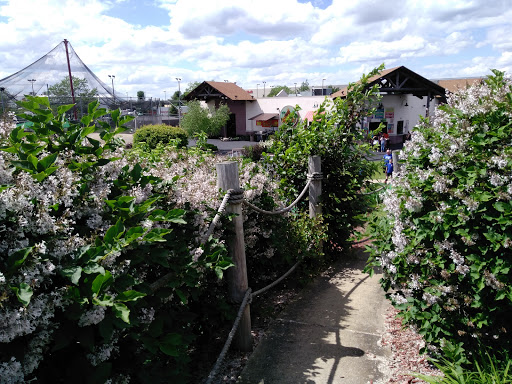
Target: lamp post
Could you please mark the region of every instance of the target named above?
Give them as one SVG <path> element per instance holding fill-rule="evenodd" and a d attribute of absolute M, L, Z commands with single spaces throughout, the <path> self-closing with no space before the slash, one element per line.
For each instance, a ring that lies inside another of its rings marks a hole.
<path fill-rule="evenodd" d="M 109 78 L 111 78 L 112 87 L 113 91 L 113 95 L 114 105 L 115 103 L 115 97 L 114 82 L 115 75 L 108 75 Z"/>
<path fill-rule="evenodd" d="M 263 97 L 265 97 L 266 82 L 267 81 L 263 81 L 264 88 L 264 92 Z"/>
<path fill-rule="evenodd" d="M 297 83 L 296 82 L 294 83 L 295 87 L 295 94 L 297 98 Z"/>
<path fill-rule="evenodd" d="M 164 91 L 164 103 L 165 105 L 166 97 L 166 92 L 164 89 L 163 93 Z"/>
<path fill-rule="evenodd" d="M 28 79 L 29 82 L 31 82 L 32 90 L 32 96 L 35 96 L 34 89 L 34 81 L 35 83 L 36 79 Z"/>
<path fill-rule="evenodd" d="M 257 89 L 256 98 L 258 98 L 259 94 L 259 85 L 261 84 L 257 83 Z"/>
<path fill-rule="evenodd" d="M 322 96 L 326 95 L 325 94 L 324 89 L 324 81 L 327 79 L 322 79 Z"/>
<path fill-rule="evenodd" d="M 181 98 L 180 83 L 182 79 L 180 77 L 176 77 L 176 79 L 178 83 L 178 110 L 179 126 L 181 126 Z"/>

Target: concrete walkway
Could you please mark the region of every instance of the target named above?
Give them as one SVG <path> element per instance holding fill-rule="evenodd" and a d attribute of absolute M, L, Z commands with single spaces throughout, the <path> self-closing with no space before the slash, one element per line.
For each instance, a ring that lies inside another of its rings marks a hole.
<path fill-rule="evenodd" d="M 389 306 L 378 282 L 380 275 L 371 276 L 362 273 L 366 258 L 362 250 L 358 249 L 353 259 L 338 262 L 302 292 L 297 301 L 293 302 L 276 321 L 250 357 L 238 383 L 243 384 L 300 384 L 304 383 L 349 384 L 384 383 L 389 379 L 384 362 L 392 355 L 389 347 L 380 346 L 380 340 L 385 330 L 384 315 Z"/>

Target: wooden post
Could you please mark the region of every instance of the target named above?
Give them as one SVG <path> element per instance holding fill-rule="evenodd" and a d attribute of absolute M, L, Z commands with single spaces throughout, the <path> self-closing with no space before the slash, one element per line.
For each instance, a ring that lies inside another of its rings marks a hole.
<path fill-rule="evenodd" d="M 314 218 L 321 214 L 321 205 L 320 201 L 322 192 L 321 162 L 321 156 L 310 156 L 308 160 L 308 173 L 313 176 L 309 188 L 309 212 L 310 218 Z"/>
<path fill-rule="evenodd" d="M 233 194 L 226 209 L 226 212 L 236 214 L 232 221 L 234 229 L 234 233 L 228 241 L 228 252 L 235 265 L 226 271 L 226 277 L 228 282 L 230 299 L 236 303 L 241 303 L 248 288 L 248 281 L 246 264 L 242 209 L 242 200 L 239 195 L 234 198 Z M 239 183 L 238 162 L 229 161 L 216 164 L 217 174 L 217 187 L 225 191 L 230 189 L 239 190 Z M 241 319 L 234 342 L 237 348 L 243 351 L 252 351 L 252 346 L 251 324 L 250 313 L 250 306 L 247 305 Z"/>
<path fill-rule="evenodd" d="M 394 151 L 392 152 L 393 170 L 393 174 L 398 174 L 400 171 L 399 159 L 400 151 Z"/>

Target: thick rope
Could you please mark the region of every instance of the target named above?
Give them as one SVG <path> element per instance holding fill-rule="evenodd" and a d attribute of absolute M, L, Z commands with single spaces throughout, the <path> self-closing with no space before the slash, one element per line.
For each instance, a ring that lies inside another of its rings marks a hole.
<path fill-rule="evenodd" d="M 299 264 L 300 264 L 302 260 L 300 260 L 295 264 L 283 275 L 278 279 L 272 283 L 261 289 L 257 291 L 256 291 L 252 294 L 252 298 L 263 293 L 278 284 L 294 271 Z"/>
<path fill-rule="evenodd" d="M 210 384 L 214 379 L 221 364 L 224 359 L 227 352 L 231 344 L 236 331 L 240 322 L 243 312 L 245 308 L 252 298 L 251 292 L 251 288 L 248 288 L 241 304 L 236 318 L 232 328 L 225 343 L 223 348 L 214 366 L 207 379 L 206 384 Z"/>
<path fill-rule="evenodd" d="M 235 192 L 234 190 L 230 189 L 226 193 L 220 206 L 217 211 L 216 215 L 210 224 L 209 228 L 207 232 L 201 239 L 200 244 L 204 245 L 211 235 L 221 216 L 224 211 L 225 211 L 228 201 L 230 201 L 231 197 Z M 172 272 L 163 276 L 152 284 L 150 286 L 150 291 L 154 292 L 163 287 L 167 285 L 172 279 L 176 273 Z"/>
<path fill-rule="evenodd" d="M 204 245 L 211 235 L 221 216 L 224 211 L 225 211 L 227 204 L 231 197 L 233 190 L 228 190 L 224 197 L 222 202 L 218 210 L 216 215 L 210 224 L 209 228 L 206 234 L 202 237 L 201 241 L 201 245 Z"/>
<path fill-rule="evenodd" d="M 309 187 L 311 182 L 314 178 L 314 176 L 310 178 L 308 174 L 308 181 L 305 186 L 301 193 L 294 202 L 293 202 L 287 207 L 274 211 L 267 211 L 260 208 L 251 203 L 244 199 L 243 203 L 252 209 L 260 213 L 272 215 L 275 215 L 285 213 L 291 210 L 302 198 L 305 194 Z"/>
<path fill-rule="evenodd" d="M 378 192 L 386 187 L 386 185 L 383 186 L 373 191 L 368 192 L 364 193 L 360 193 L 357 195 L 368 195 Z"/>

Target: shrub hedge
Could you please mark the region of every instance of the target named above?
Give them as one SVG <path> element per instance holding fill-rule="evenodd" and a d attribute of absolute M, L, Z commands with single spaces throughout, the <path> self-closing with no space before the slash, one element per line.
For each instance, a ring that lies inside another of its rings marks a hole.
<path fill-rule="evenodd" d="M 179 148 L 188 146 L 188 138 L 186 133 L 182 128 L 178 127 L 163 125 L 146 125 L 136 131 L 133 138 L 134 145 L 137 145 L 143 142 L 147 144 L 153 150 L 158 144 L 162 144 L 166 145 L 176 141 L 177 145 Z"/>

